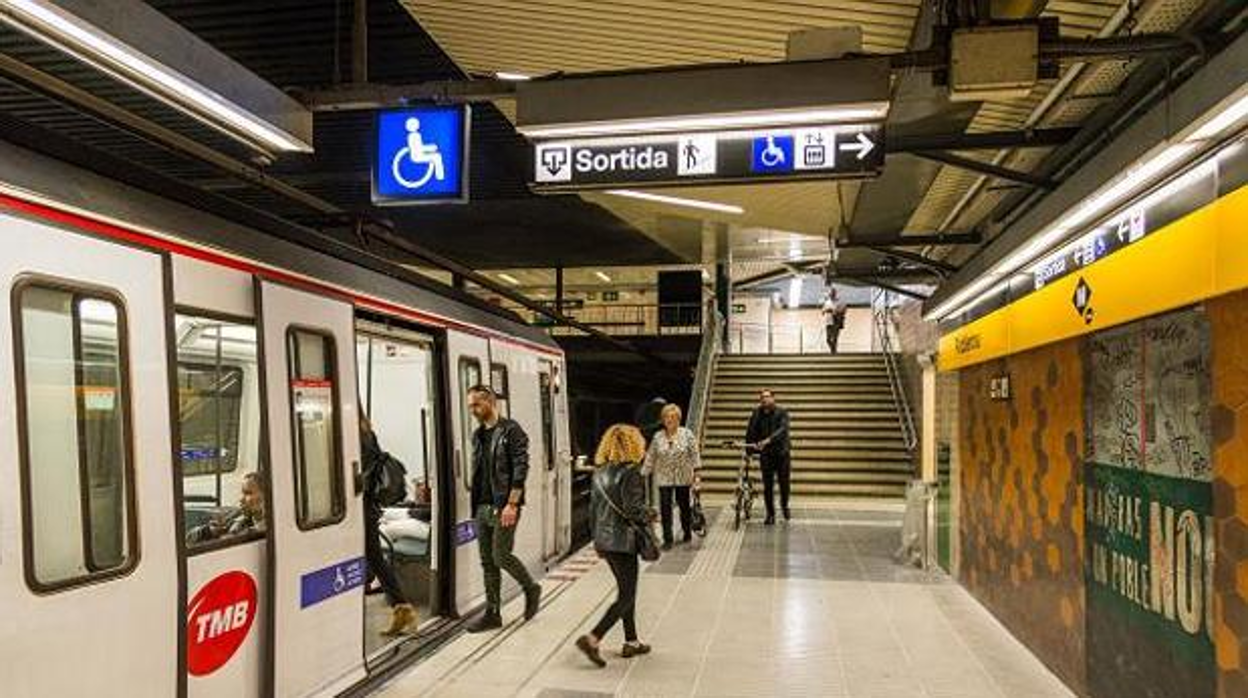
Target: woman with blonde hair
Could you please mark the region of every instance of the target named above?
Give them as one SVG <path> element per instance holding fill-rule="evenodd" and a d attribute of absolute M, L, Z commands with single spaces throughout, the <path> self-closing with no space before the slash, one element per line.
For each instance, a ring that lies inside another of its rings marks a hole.
<path fill-rule="evenodd" d="M 670 549 L 673 542 L 673 497 L 679 507 L 684 542 L 690 542 L 692 535 L 692 511 L 690 493 L 700 467 L 700 458 L 697 440 L 691 430 L 681 425 L 682 412 L 677 405 L 670 403 L 663 407 L 661 414 L 663 428 L 656 432 L 652 438 L 646 456 L 643 474 L 653 474 L 659 489 L 663 540 L 663 549 Z"/>
<path fill-rule="evenodd" d="M 617 598 L 591 632 L 578 638 L 575 645 L 596 665 L 603 668 L 606 664 L 599 647 L 602 639 L 617 621 L 623 620 L 625 639 L 621 654 L 625 659 L 648 653 L 651 648 L 637 639 L 635 612 L 639 564 L 640 536 L 647 535 L 645 527 L 649 526 L 644 481 L 639 469 L 645 454 L 645 440 L 638 428 L 624 424 L 616 424 L 606 430 L 596 451 L 591 501 L 595 549 L 608 563 L 617 582 Z"/>

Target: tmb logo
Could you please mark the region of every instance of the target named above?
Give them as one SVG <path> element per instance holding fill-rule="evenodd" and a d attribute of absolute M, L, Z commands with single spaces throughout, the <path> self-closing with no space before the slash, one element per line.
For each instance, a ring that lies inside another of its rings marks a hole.
<path fill-rule="evenodd" d="M 211 580 L 198 591 L 188 605 L 186 633 L 187 639 L 187 668 L 191 676 L 203 676 L 213 673 L 227 663 L 245 640 L 256 616 L 257 587 L 253 578 L 243 571 L 229 571 Z"/>

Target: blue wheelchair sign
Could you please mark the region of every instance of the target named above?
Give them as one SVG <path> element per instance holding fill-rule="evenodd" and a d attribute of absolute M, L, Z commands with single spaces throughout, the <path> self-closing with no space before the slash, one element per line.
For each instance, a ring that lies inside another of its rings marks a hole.
<path fill-rule="evenodd" d="M 754 138 L 752 145 L 751 172 L 758 173 L 790 172 L 794 170 L 794 137 L 790 135 L 767 135 Z"/>
<path fill-rule="evenodd" d="M 379 112 L 376 119 L 376 148 L 373 170 L 373 201 L 380 204 L 462 202 L 467 200 L 467 160 L 470 114 L 468 105 L 434 106 Z"/>

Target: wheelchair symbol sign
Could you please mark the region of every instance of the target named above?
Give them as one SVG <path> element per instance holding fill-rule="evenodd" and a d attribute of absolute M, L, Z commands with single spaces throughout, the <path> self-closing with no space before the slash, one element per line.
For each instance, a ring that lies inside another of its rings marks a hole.
<path fill-rule="evenodd" d="M 468 106 L 455 106 L 418 108 L 381 112 L 377 118 L 377 146 L 373 176 L 374 201 L 383 204 L 464 201 L 467 197 Z"/>
<path fill-rule="evenodd" d="M 788 172 L 794 170 L 794 137 L 790 135 L 767 135 L 754 138 L 752 148 L 751 170 L 757 173 Z"/>

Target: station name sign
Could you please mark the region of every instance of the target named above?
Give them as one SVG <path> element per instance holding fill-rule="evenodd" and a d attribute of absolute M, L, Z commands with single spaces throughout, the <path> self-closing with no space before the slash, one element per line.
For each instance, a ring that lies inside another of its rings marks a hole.
<path fill-rule="evenodd" d="M 884 164 L 883 128 L 880 124 L 847 125 L 779 128 L 763 130 L 659 134 L 642 136 L 541 141 L 535 143 L 532 188 L 537 191 L 606 188 L 622 185 L 743 182 L 794 179 L 854 178 L 876 176 Z"/>

